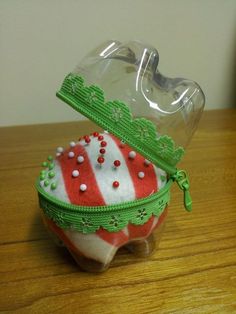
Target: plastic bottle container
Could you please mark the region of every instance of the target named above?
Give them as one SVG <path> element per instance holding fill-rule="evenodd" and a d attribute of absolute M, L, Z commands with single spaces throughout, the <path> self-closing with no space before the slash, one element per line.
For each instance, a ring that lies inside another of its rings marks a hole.
<path fill-rule="evenodd" d="M 133 253 L 142 257 L 150 255 L 158 245 L 164 226 L 170 198 L 170 187 L 175 180 L 183 191 L 186 210 L 191 210 L 191 200 L 189 192 L 189 182 L 185 171 L 176 169 L 176 166 L 182 155 L 196 128 L 204 107 L 204 94 L 195 82 L 180 78 L 171 79 L 164 76 L 157 69 L 159 58 L 156 48 L 134 41 L 124 44 L 117 41 L 110 41 L 102 45 L 86 56 L 75 70 L 66 77 L 57 95 L 64 101 L 106 130 L 103 134 L 98 132 L 82 137 L 78 142 L 72 141 L 67 149 L 58 148 L 55 159 L 48 158 L 37 182 L 37 187 L 45 225 L 58 243 L 66 247 L 83 270 L 95 272 L 103 271 L 108 268 L 119 248 L 124 246 Z"/>

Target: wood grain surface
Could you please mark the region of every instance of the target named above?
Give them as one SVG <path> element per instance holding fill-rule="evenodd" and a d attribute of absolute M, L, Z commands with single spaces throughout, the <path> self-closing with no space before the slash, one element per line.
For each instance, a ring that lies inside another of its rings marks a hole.
<path fill-rule="evenodd" d="M 148 259 L 137 258 L 121 249 L 108 271 L 98 275 L 81 272 L 71 257 L 64 249 L 56 247 L 49 237 L 40 219 L 36 192 L 34 186 L 34 181 L 40 170 L 40 164 L 59 145 L 66 146 L 69 141 L 98 128 L 89 122 L 55 124 L 0 128 L 0 158 L 0 202 L 1 206 L 0 225 L 0 312 L 5 313 L 131 313 L 236 313 L 236 109 L 205 112 L 195 135 L 180 166 L 189 171 L 191 179 L 191 192 L 194 202 L 193 213 L 184 212 L 182 201 L 183 196 L 177 186 L 173 187 L 172 199 L 165 229 L 159 249 Z"/>

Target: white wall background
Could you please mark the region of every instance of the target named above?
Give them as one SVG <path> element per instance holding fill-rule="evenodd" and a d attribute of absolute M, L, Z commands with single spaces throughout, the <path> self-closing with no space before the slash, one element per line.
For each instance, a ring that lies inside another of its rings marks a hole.
<path fill-rule="evenodd" d="M 193 79 L 200 84 L 206 95 L 206 109 L 231 107 L 235 105 L 236 95 L 236 70 L 235 66 L 236 54 L 236 0 L 105 0 L 0 0 L 0 39 L 0 126 L 66 121 L 82 119 L 81 116 L 55 97 L 55 93 L 67 73 L 71 71 L 81 58 L 91 49 L 103 41 L 109 39 L 117 39 L 121 41 L 132 39 L 140 39 L 153 45 L 159 50 L 160 58 L 160 70 L 167 76 L 180 76 Z"/>

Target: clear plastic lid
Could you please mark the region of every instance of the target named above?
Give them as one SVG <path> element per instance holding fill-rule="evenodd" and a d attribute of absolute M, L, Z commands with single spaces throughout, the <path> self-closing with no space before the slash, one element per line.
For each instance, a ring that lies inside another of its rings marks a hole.
<path fill-rule="evenodd" d="M 169 78 L 162 75 L 158 70 L 159 56 L 157 50 L 153 47 L 137 41 L 133 41 L 123 44 L 117 41 L 108 41 L 95 49 L 84 58 L 72 73 L 79 75 L 83 77 L 86 85 L 97 85 L 105 91 L 105 95 L 106 101 L 111 100 L 119 100 L 127 104 L 134 118 L 145 118 L 153 122 L 156 127 L 157 134 L 162 135 L 168 135 L 174 140 L 176 144 L 186 147 L 196 128 L 204 107 L 205 99 L 203 92 L 197 83 L 193 81 L 181 78 Z"/>

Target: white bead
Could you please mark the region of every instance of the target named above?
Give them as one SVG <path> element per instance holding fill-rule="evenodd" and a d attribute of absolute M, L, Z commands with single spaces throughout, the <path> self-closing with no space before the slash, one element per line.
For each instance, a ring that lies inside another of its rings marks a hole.
<path fill-rule="evenodd" d="M 57 151 L 58 153 L 62 153 L 63 151 L 63 147 L 57 147 Z"/>
<path fill-rule="evenodd" d="M 70 142 L 70 147 L 72 147 L 72 148 L 76 146 L 76 143 L 73 141 Z"/>
<path fill-rule="evenodd" d="M 80 187 L 81 192 L 82 191 L 86 191 L 87 189 L 87 185 L 85 184 L 81 184 Z"/>
<path fill-rule="evenodd" d="M 138 173 L 138 177 L 141 179 L 143 179 L 145 177 L 145 173 L 141 171 L 141 172 Z"/>
<path fill-rule="evenodd" d="M 134 151 L 130 151 L 129 154 L 129 158 L 134 159 L 136 156 L 136 152 Z"/>
<path fill-rule="evenodd" d="M 73 158 L 75 155 L 75 153 L 71 151 L 68 153 L 68 157 L 70 158 Z"/>
<path fill-rule="evenodd" d="M 149 165 L 151 162 L 149 160 L 145 159 L 144 162 L 145 165 Z"/>
<path fill-rule="evenodd" d="M 83 163 L 84 161 L 84 157 L 82 156 L 78 156 L 77 159 L 78 164 L 79 163 Z"/>
<path fill-rule="evenodd" d="M 79 171 L 77 170 L 73 170 L 72 173 L 73 178 L 74 177 L 78 177 L 79 175 Z"/>
<path fill-rule="evenodd" d="M 61 153 L 57 152 L 56 155 L 57 157 L 61 156 Z"/>

